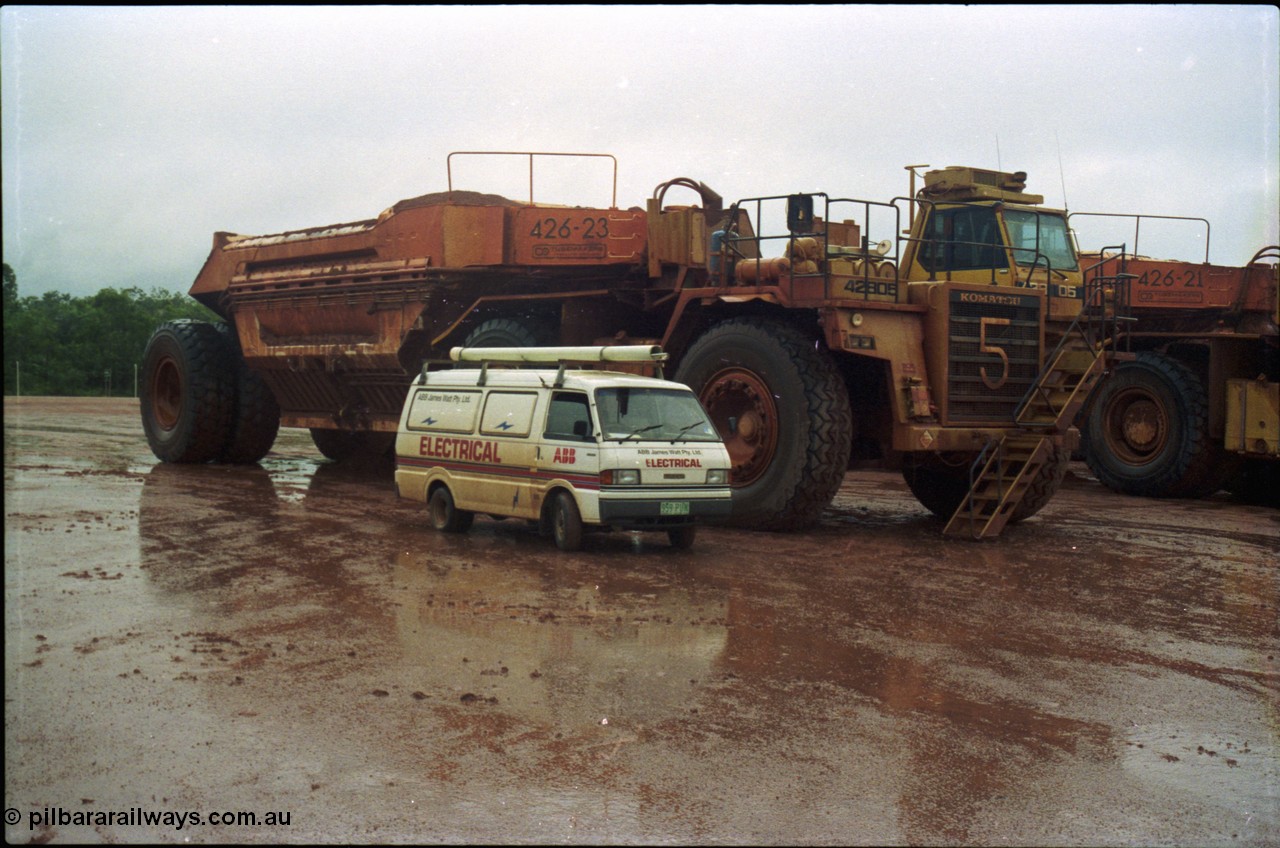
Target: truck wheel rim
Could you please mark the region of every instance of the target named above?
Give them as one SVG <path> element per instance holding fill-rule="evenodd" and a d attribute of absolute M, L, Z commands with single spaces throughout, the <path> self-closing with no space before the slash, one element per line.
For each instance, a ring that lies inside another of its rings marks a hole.
<path fill-rule="evenodd" d="M 151 406 L 157 426 L 167 431 L 176 427 L 182 411 L 182 384 L 180 368 L 172 357 L 164 357 L 157 365 L 152 382 Z"/>
<path fill-rule="evenodd" d="M 737 367 L 717 372 L 704 386 L 700 399 L 725 443 L 731 459 L 733 486 L 745 486 L 760 478 L 773 460 L 778 444 L 778 416 L 775 400 L 767 385 L 754 373 Z M 736 427 L 730 427 L 730 418 L 736 419 Z"/>
<path fill-rule="evenodd" d="M 1134 389 L 1119 394 L 1111 404 L 1108 417 L 1107 438 L 1108 444 L 1113 453 L 1124 461 L 1133 464 L 1142 464 L 1150 461 L 1165 449 L 1169 438 L 1169 424 L 1163 407 L 1158 401 L 1145 391 Z"/>

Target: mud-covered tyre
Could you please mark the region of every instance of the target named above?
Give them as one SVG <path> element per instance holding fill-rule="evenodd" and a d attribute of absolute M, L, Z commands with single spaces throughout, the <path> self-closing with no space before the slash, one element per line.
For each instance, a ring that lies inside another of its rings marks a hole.
<path fill-rule="evenodd" d="M 945 521 L 951 518 L 966 496 L 970 487 L 969 479 L 970 467 L 976 456 L 968 454 L 908 454 L 904 459 L 902 474 L 907 486 L 919 503 L 937 517 Z"/>
<path fill-rule="evenodd" d="M 320 428 L 309 428 L 313 442 L 322 455 L 335 462 L 351 462 L 356 461 L 367 462 L 391 460 L 394 452 L 395 434 L 378 431 L 350 431 Z"/>
<path fill-rule="evenodd" d="M 1016 523 L 1032 517 L 1048 504 L 1060 488 L 1066 477 L 1071 459 L 1071 452 L 1062 446 L 1052 446 L 1050 454 L 1010 518 L 1010 523 Z"/>
<path fill-rule="evenodd" d="M 733 466 L 733 524 L 760 529 L 795 530 L 814 525 L 837 491 L 847 470 L 852 438 L 852 417 L 846 385 L 831 356 L 816 346 L 813 337 L 782 321 L 752 318 L 728 320 L 711 328 L 692 345 L 682 359 L 674 380 L 689 385 L 698 395 L 729 450 Z"/>
<path fill-rule="evenodd" d="M 497 318 L 484 321 L 466 336 L 464 347 L 536 347 L 552 345 L 556 342 L 555 334 L 551 327 L 541 320 L 530 318 Z"/>
<path fill-rule="evenodd" d="M 1209 431 L 1209 398 L 1200 377 L 1185 365 L 1158 353 L 1143 352 L 1133 361 L 1121 364 L 1098 388 L 1082 430 L 1083 450 L 1090 469 L 1105 486 L 1125 494 L 1152 497 L 1204 497 L 1220 489 L 1230 468 L 1222 449 L 1215 445 Z"/>
<path fill-rule="evenodd" d="M 689 525 L 681 527 L 669 529 L 667 533 L 670 545 L 673 549 L 682 550 L 687 550 L 693 547 L 695 543 L 697 534 L 697 529 L 696 525 Z"/>
<path fill-rule="evenodd" d="M 280 419 L 280 409 L 272 391 L 257 373 L 250 369 L 244 360 L 234 325 L 221 323 L 216 326 L 225 339 L 235 374 L 235 409 L 233 413 L 231 431 L 227 442 L 218 458 L 220 462 L 236 464 L 256 464 L 269 452 L 278 434 Z"/>
<path fill-rule="evenodd" d="M 555 496 L 550 507 L 550 519 L 552 535 L 558 548 L 563 551 L 578 551 L 583 547 L 584 537 L 584 528 L 579 509 L 572 495 L 564 491 L 559 491 Z"/>
<path fill-rule="evenodd" d="M 940 519 L 949 520 L 964 501 L 969 491 L 970 466 L 975 457 L 971 455 L 956 455 L 919 454 L 906 456 L 902 471 L 904 479 L 912 493 L 923 506 Z M 1070 463 L 1070 451 L 1055 445 L 1010 517 L 1009 524 L 1017 523 L 1033 516 L 1049 503 L 1064 481 Z"/>
<path fill-rule="evenodd" d="M 235 368 L 223 336 L 212 323 L 184 319 L 165 323 L 154 332 L 144 352 L 139 390 L 142 424 L 152 451 L 161 461 L 177 463 L 200 463 L 219 458 L 229 441 L 235 407 Z"/>
<path fill-rule="evenodd" d="M 428 501 L 428 511 L 432 527 L 439 531 L 451 533 L 464 533 L 471 528 L 474 518 L 474 513 L 457 509 L 451 494 L 447 486 L 441 485 L 433 491 Z"/>
<path fill-rule="evenodd" d="M 1280 461 L 1249 458 L 1236 463 L 1234 472 L 1224 487 L 1238 500 L 1248 504 L 1273 507 L 1280 507 Z"/>

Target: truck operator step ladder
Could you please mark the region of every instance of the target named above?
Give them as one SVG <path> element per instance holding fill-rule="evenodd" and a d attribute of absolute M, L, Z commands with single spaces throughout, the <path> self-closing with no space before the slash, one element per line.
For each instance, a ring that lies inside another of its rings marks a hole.
<path fill-rule="evenodd" d="M 1065 433 L 1112 361 L 1127 356 L 1116 351 L 1127 323 L 1127 280 L 1122 276 L 1095 280 L 1086 287 L 1085 306 L 1079 317 L 1073 322 L 1015 412 L 1014 421 L 1017 429 L 989 443 L 970 467 L 970 490 L 944 529 L 944 535 L 984 539 L 998 537 L 1052 455 L 1052 436 Z"/>

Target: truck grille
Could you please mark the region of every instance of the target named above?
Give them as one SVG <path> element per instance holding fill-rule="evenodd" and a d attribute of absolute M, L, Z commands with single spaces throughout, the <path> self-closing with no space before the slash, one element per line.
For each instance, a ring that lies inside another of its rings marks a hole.
<path fill-rule="evenodd" d="M 1039 375 L 1041 357 L 1040 316 L 1042 299 L 1034 295 L 1010 294 L 991 294 L 952 289 L 949 294 L 947 397 L 946 421 L 952 424 L 993 424 L 1001 426 L 1011 423 L 1017 406 Z M 999 352 L 1007 356 L 1007 365 Z"/>

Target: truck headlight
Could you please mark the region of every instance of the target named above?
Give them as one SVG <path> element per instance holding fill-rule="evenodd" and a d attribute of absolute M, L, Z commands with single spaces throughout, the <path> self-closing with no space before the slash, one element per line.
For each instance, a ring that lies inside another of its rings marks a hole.
<path fill-rule="evenodd" d="M 727 485 L 729 478 L 729 473 L 727 469 L 709 469 L 706 474 L 706 483 L 709 485 Z"/>
<path fill-rule="evenodd" d="M 640 473 L 638 469 L 619 469 L 617 470 L 608 470 L 601 472 L 601 483 L 604 485 L 638 485 L 640 481 Z"/>

